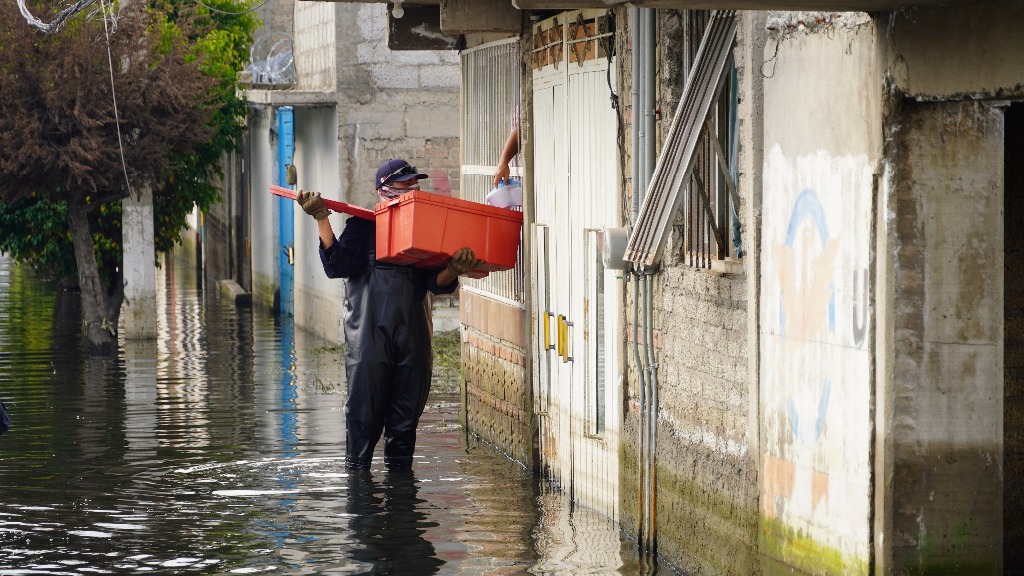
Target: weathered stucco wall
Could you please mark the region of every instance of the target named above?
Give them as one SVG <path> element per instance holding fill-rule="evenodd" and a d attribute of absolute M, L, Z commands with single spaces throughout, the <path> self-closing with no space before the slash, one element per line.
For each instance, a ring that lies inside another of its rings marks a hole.
<path fill-rule="evenodd" d="M 897 88 L 908 95 L 925 99 L 1003 98 L 1024 96 L 1024 53 L 1021 49 L 1021 32 L 1024 28 L 1024 4 L 1018 0 L 993 0 L 984 2 L 975 2 L 959 7 L 938 7 L 911 9 L 894 12 L 888 23 L 887 37 L 891 39 L 891 76 Z"/>
<path fill-rule="evenodd" d="M 962 102 L 923 104 L 906 101 L 895 123 L 894 171 L 889 232 L 894 252 L 893 288 L 895 301 L 893 382 L 885 394 L 892 407 L 892 467 L 884 481 L 892 502 L 882 512 L 892 518 L 890 573 L 1002 574 L 1003 338 L 1003 112 L 983 103 Z"/>
<path fill-rule="evenodd" d="M 874 175 L 881 152 L 881 79 L 876 28 L 866 14 L 848 13 L 813 16 L 776 14 L 768 21 L 773 33 L 764 50 L 764 157 L 760 319 L 761 551 L 769 561 L 820 574 L 866 573 L 871 543 L 872 325 L 869 279 L 873 261 L 872 227 Z M 809 23 L 801 27 L 787 26 L 795 22 Z"/>

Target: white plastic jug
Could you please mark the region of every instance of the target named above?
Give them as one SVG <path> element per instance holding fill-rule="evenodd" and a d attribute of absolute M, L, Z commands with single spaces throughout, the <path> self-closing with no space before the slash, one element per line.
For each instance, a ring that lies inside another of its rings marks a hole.
<path fill-rule="evenodd" d="M 509 179 L 500 181 L 498 186 L 488 193 L 486 197 L 486 203 L 492 206 L 503 208 L 518 208 L 522 206 L 522 188 L 521 181 L 517 179 Z"/>

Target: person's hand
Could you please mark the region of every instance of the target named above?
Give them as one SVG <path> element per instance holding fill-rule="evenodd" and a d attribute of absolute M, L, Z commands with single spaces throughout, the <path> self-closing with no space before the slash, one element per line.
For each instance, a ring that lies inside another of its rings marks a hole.
<path fill-rule="evenodd" d="M 300 191 L 296 194 L 296 200 L 307 214 L 311 215 L 318 221 L 328 217 L 330 213 L 323 201 L 319 192 Z"/>
<path fill-rule="evenodd" d="M 508 181 L 510 177 L 510 169 L 508 163 L 499 165 L 497 170 L 494 175 L 493 180 L 493 187 L 496 188 L 499 186 L 502 181 Z"/>
<path fill-rule="evenodd" d="M 462 276 L 473 270 L 480 262 L 476 258 L 472 248 L 465 247 L 456 251 L 447 265 L 447 269 L 453 276 Z"/>

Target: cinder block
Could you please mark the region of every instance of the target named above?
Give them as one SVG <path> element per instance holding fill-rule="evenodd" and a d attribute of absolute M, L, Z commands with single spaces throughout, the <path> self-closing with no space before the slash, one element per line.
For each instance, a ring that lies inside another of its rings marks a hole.
<path fill-rule="evenodd" d="M 222 294 L 238 307 L 247 307 L 252 305 L 252 295 L 244 290 L 235 280 L 222 280 L 219 282 Z"/>

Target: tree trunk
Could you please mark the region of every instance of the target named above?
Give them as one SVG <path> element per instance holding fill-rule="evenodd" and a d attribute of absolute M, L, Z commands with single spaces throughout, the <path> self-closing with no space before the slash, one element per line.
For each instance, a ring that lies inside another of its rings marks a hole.
<path fill-rule="evenodd" d="M 108 317 L 107 297 L 105 288 L 100 278 L 85 204 L 68 200 L 69 225 L 77 264 L 83 324 L 87 347 L 91 354 L 110 355 L 116 350 L 116 319 L 112 320 Z"/>

